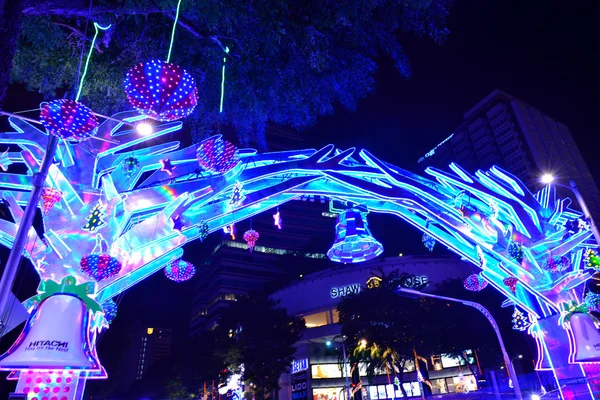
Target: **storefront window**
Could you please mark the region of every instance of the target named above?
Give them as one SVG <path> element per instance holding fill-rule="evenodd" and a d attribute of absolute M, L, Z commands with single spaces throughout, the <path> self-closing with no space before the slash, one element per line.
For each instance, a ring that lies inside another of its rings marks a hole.
<path fill-rule="evenodd" d="M 311 365 L 311 373 L 313 379 L 325 379 L 338 378 L 342 378 L 342 372 L 340 368 L 340 365 L 336 364 L 318 364 L 316 365 Z"/>
<path fill-rule="evenodd" d="M 321 326 L 326 325 L 330 323 L 330 311 L 325 311 L 303 316 L 307 328 L 312 328 Z"/>
<path fill-rule="evenodd" d="M 477 390 L 475 379 L 472 375 L 466 375 L 462 376 L 452 377 L 455 388 L 456 393 L 466 393 Z"/>
<path fill-rule="evenodd" d="M 316 388 L 312 390 L 313 394 L 313 400 L 338 400 L 340 394 L 343 389 L 342 387 L 337 387 L 335 388 Z"/>

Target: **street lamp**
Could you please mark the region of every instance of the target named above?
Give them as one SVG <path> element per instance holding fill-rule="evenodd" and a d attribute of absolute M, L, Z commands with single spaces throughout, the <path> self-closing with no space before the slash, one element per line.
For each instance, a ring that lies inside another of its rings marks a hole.
<path fill-rule="evenodd" d="M 343 368 L 346 386 L 347 396 L 347 400 L 351 400 L 351 391 L 349 381 L 348 364 L 345 345 L 345 335 L 336 335 L 330 340 L 326 340 L 326 347 L 330 347 L 334 341 L 335 342 L 337 338 L 341 338 L 342 349 L 343 353 Z"/>
<path fill-rule="evenodd" d="M 574 180 L 570 180 L 570 186 L 568 186 L 555 182 L 555 177 L 551 174 L 547 173 L 543 174 L 540 180 L 543 184 L 553 184 L 557 186 L 571 190 L 575 196 L 584 215 L 585 220 L 589 223 L 593 234 L 597 244 L 600 244 L 600 234 L 583 198 L 580 193 L 576 184 Z"/>
<path fill-rule="evenodd" d="M 513 381 L 515 394 L 517 400 L 523 400 L 519 384 L 512 361 L 508 355 L 497 323 L 489 311 L 479 303 L 453 298 L 426 293 L 421 292 L 413 289 L 409 289 L 401 287 L 398 287 L 397 291 L 412 295 L 427 297 L 453 302 L 457 302 L 474 308 L 481 312 L 489 321 L 497 336 L 504 360 L 510 376 L 514 377 Z"/>

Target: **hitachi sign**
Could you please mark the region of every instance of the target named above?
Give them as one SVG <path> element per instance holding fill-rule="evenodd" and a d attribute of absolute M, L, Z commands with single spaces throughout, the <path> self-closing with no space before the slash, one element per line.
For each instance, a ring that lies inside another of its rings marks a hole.
<path fill-rule="evenodd" d="M 30 342 L 25 351 L 35 350 L 39 350 L 40 348 L 44 348 L 53 350 L 55 349 L 59 351 L 68 351 L 68 341 L 46 340 L 39 340 Z"/>
<path fill-rule="evenodd" d="M 332 298 L 337 298 L 347 296 L 352 294 L 356 294 L 360 292 L 360 284 L 351 284 L 353 285 L 349 285 L 342 287 L 335 287 L 330 289 L 330 294 Z"/>

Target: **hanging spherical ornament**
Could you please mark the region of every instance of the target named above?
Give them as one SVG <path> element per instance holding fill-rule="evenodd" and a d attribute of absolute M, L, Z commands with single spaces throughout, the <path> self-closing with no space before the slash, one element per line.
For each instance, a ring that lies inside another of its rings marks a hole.
<path fill-rule="evenodd" d="M 208 223 L 204 220 L 202 220 L 199 225 L 198 228 L 199 237 L 202 242 L 208 235 L 209 233 L 209 228 Z"/>
<path fill-rule="evenodd" d="M 599 312 L 600 312 L 600 294 L 592 293 L 593 292 L 588 292 L 585 297 L 585 302 L 590 311 Z"/>
<path fill-rule="evenodd" d="M 164 270 L 165 276 L 169 279 L 179 283 L 190 279 L 196 274 L 196 269 L 193 264 L 190 263 L 183 260 L 178 260 L 168 264 Z"/>
<path fill-rule="evenodd" d="M 507 249 L 509 254 L 513 259 L 519 263 L 521 263 L 524 257 L 522 246 L 519 242 L 514 241 L 510 243 L 509 244 Z"/>
<path fill-rule="evenodd" d="M 487 287 L 488 283 L 480 274 L 473 274 L 471 275 L 465 279 L 463 284 L 465 289 L 471 291 L 479 292 L 480 291 Z"/>
<path fill-rule="evenodd" d="M 140 168 L 140 164 L 138 159 L 134 157 L 127 157 L 122 161 L 121 166 L 123 172 L 127 178 L 130 178 L 136 175 Z"/>
<path fill-rule="evenodd" d="M 82 258 L 80 262 L 80 268 L 82 272 L 97 281 L 100 281 L 114 276 L 118 274 L 122 268 L 122 264 L 115 258 L 105 253 L 100 254 L 91 254 Z"/>
<path fill-rule="evenodd" d="M 426 248 L 431 252 L 432 252 L 436 242 L 434 238 L 433 237 L 426 233 L 424 233 L 422 239 L 422 241 Z"/>
<path fill-rule="evenodd" d="M 197 89 L 193 77 L 187 73 L 184 69 L 177 65 L 157 60 L 153 60 L 148 62 L 139 64 L 128 71 L 125 80 L 125 90 L 129 103 L 142 114 L 159 121 L 172 121 L 186 117 L 194 110 L 198 100 Z"/>
<path fill-rule="evenodd" d="M 589 249 L 585 252 L 584 261 L 586 262 L 586 266 L 589 267 L 593 268 L 597 270 L 600 269 L 600 258 L 596 252 L 597 251 L 591 250 L 593 249 Z"/>
<path fill-rule="evenodd" d="M 54 100 L 44 105 L 41 110 L 40 119 L 42 124 L 49 134 L 56 136 L 61 139 L 72 141 L 82 141 L 88 139 L 96 134 L 99 122 L 95 114 L 87 107 L 81 103 L 66 99 Z"/>
<path fill-rule="evenodd" d="M 259 238 L 259 234 L 256 230 L 250 229 L 244 233 L 243 238 L 246 242 L 248 245 L 250 252 L 252 252 L 254 247 L 256 243 Z"/>
<path fill-rule="evenodd" d="M 41 202 L 42 202 L 41 206 L 43 214 L 47 215 L 54 205 L 62 199 L 62 192 L 56 189 L 52 188 L 44 188 L 41 197 Z"/>
<path fill-rule="evenodd" d="M 567 270 L 567 269 L 571 267 L 571 262 L 569 258 L 565 256 L 551 256 L 541 265 L 543 269 L 550 272 L 563 272 Z"/>
<path fill-rule="evenodd" d="M 508 277 L 503 280 L 503 284 L 514 294 L 516 294 L 516 286 L 518 282 L 518 279 L 515 277 Z"/>
<path fill-rule="evenodd" d="M 197 153 L 197 157 L 199 165 L 208 171 L 218 173 L 224 173 L 235 167 L 239 162 L 239 160 L 236 147 L 230 142 L 221 137 L 217 137 L 204 141 L 198 146 Z"/>
<path fill-rule="evenodd" d="M 104 313 L 104 317 L 109 325 L 110 324 L 111 324 L 114 319 L 116 318 L 117 312 L 117 306 L 115 302 L 111 299 L 104 301 L 101 305 Z"/>

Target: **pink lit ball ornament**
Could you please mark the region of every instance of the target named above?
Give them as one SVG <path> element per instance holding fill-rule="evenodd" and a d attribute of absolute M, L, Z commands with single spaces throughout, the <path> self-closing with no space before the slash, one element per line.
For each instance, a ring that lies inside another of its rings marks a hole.
<path fill-rule="evenodd" d="M 569 258 L 565 256 L 554 256 L 550 255 L 546 261 L 542 264 L 542 268 L 547 271 L 552 272 L 563 272 L 571 267 L 571 262 Z"/>
<path fill-rule="evenodd" d="M 42 124 L 49 134 L 56 136 L 61 139 L 72 141 L 81 141 L 86 140 L 95 135 L 97 132 L 99 122 L 95 114 L 87 107 L 81 103 L 66 99 L 60 99 L 44 104 L 41 111 L 40 118 Z"/>
<path fill-rule="evenodd" d="M 181 282 L 186 281 L 192 278 L 196 274 L 196 269 L 193 264 L 190 263 L 183 260 L 179 260 L 170 263 L 164 270 L 165 276 L 169 279 L 176 282 Z"/>
<path fill-rule="evenodd" d="M 256 230 L 250 229 L 244 233 L 243 238 L 245 240 L 249 247 L 250 252 L 252 252 L 258 239 L 259 239 L 259 234 Z"/>
<path fill-rule="evenodd" d="M 503 280 L 503 284 L 514 294 L 516 294 L 516 286 L 518 282 L 518 279 L 515 277 L 508 277 Z"/>
<path fill-rule="evenodd" d="M 125 80 L 125 90 L 129 103 L 142 114 L 159 121 L 173 121 L 186 117 L 194 110 L 198 100 L 197 89 L 193 77 L 187 73 L 184 69 L 177 65 L 157 60 L 153 60 L 145 63 L 140 63 L 127 72 Z"/>
<path fill-rule="evenodd" d="M 44 188 L 41 197 L 41 206 L 43 214 L 47 215 L 54 205 L 61 200 L 63 196 L 61 191 L 53 188 Z"/>
<path fill-rule="evenodd" d="M 105 253 L 100 254 L 91 254 L 82 258 L 80 262 L 80 268 L 83 273 L 97 281 L 100 281 L 114 276 L 118 274 L 122 268 L 122 264 L 115 258 Z"/>
<path fill-rule="evenodd" d="M 478 292 L 482 290 L 486 287 L 487 287 L 488 283 L 480 274 L 473 274 L 468 277 L 465 280 L 463 284 L 465 289 L 471 291 Z"/>
<path fill-rule="evenodd" d="M 202 142 L 198 147 L 197 152 L 197 158 L 199 165 L 208 171 L 218 173 L 225 173 L 232 169 L 240 162 L 237 153 L 237 148 L 230 142 L 219 137 Z"/>

